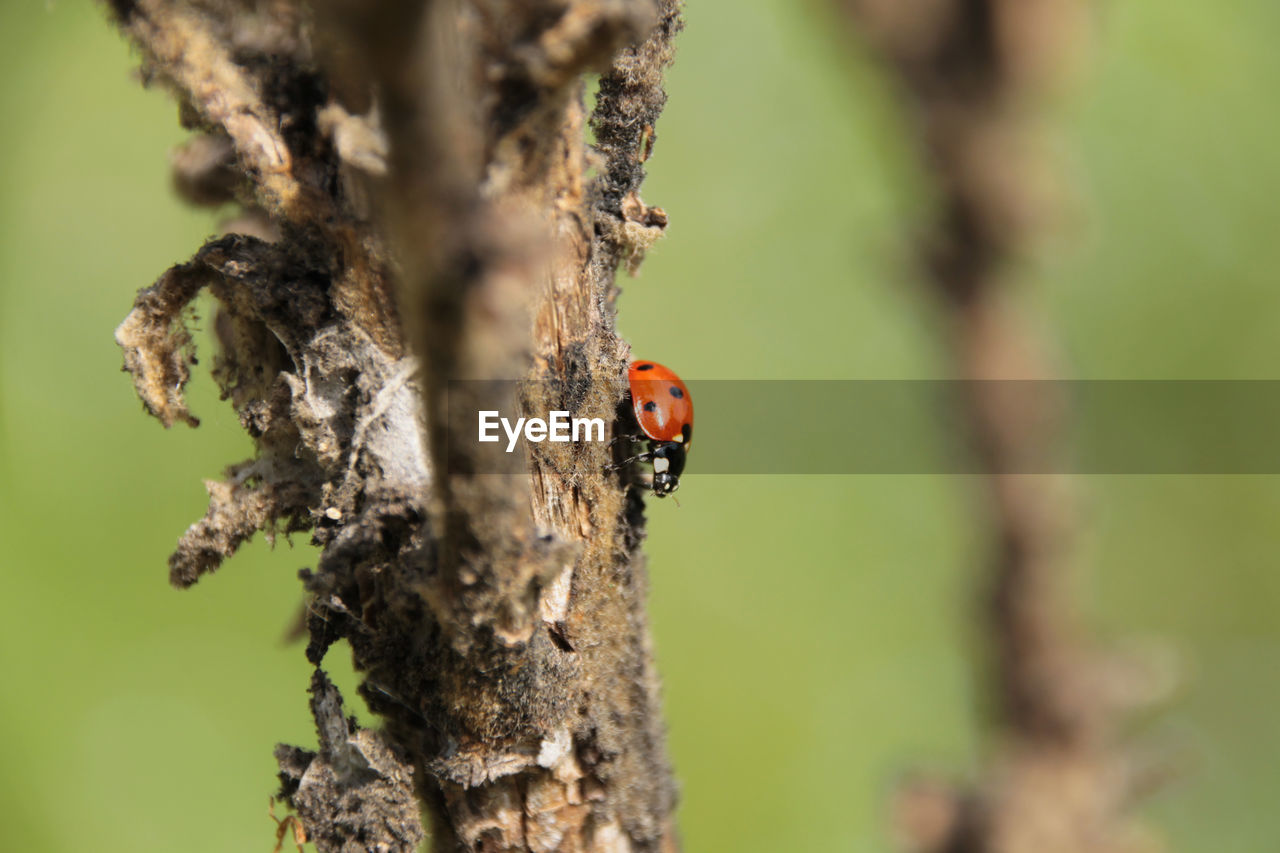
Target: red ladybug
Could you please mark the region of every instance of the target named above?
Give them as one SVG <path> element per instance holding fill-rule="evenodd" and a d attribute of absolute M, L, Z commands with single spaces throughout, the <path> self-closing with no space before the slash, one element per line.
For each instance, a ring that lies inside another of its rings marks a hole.
<path fill-rule="evenodd" d="M 614 469 L 636 462 L 651 462 L 654 472 L 652 487 L 656 497 L 663 497 L 677 490 L 691 444 L 693 421 L 693 406 L 691 396 L 683 381 L 671 369 L 652 361 L 643 360 L 631 363 L 628 373 L 629 389 L 635 421 L 643 435 L 626 436 L 633 441 L 649 440 L 649 450 L 609 468 Z"/>

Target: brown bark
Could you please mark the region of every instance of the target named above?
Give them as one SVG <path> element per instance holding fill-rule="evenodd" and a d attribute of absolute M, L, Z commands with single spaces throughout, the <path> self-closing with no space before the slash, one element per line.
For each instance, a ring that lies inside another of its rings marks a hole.
<path fill-rule="evenodd" d="M 937 199 L 938 217 L 917 242 L 927 288 L 941 309 L 946 348 L 961 382 L 960 408 L 983 472 L 978 503 L 981 522 L 989 529 L 989 557 L 981 619 L 990 662 L 988 677 L 993 740 L 989 765 L 974 786 L 955 786 L 922 777 L 902 790 L 897 818 L 909 849 L 958 853 L 1108 853 L 1157 849 L 1149 834 L 1127 813 L 1144 780 L 1117 731 L 1143 673 L 1100 653 L 1088 642 L 1067 597 L 1073 522 L 1067 477 L 1019 473 L 1047 469 L 1061 438 L 1063 402 L 1045 398 L 1028 407 L 1028 397 L 998 380 L 1054 379 L 1054 368 L 1027 319 L 1011 306 L 1006 290 L 1057 205 L 1042 146 L 1042 109 L 1072 59 L 1087 8 L 1074 0 L 841 0 L 857 31 L 883 60 L 911 118 Z"/>
<path fill-rule="evenodd" d="M 320 750 L 278 749 L 284 793 L 320 850 L 413 850 L 422 837 L 418 808 L 425 805 L 434 849 L 571 851 L 675 849 L 674 788 L 667 760 L 645 606 L 643 501 L 628 474 L 605 474 L 610 452 L 603 444 L 543 445 L 499 474 L 488 473 L 474 453 L 477 410 L 557 410 L 614 421 L 629 351 L 613 329 L 614 274 L 621 261 L 636 265 L 667 221 L 637 195 L 663 102 L 662 78 L 680 22 L 678 0 L 434 0 L 316 0 L 113 0 L 113 16 L 142 53 L 144 78 L 166 84 L 180 100 L 184 123 L 202 133 L 174 158 L 176 187 L 195 203 L 237 202 L 244 212 L 219 236 L 143 291 L 117 334 L 143 404 L 165 424 L 196 422 L 181 396 L 194 356 L 182 319 L 187 305 L 206 286 L 218 301 L 215 376 L 257 445 L 257 454 L 210 485 L 210 512 L 186 533 L 170 561 L 172 583 L 188 588 L 259 530 L 310 530 L 323 551 L 315 571 L 304 572 L 312 662 L 342 637 L 351 645 L 366 701 L 386 722 L 382 732 L 358 731 L 344 719 L 341 697 L 319 670 L 311 688 Z M 601 69 L 600 98 L 588 118 L 582 74 Z M 450 380 L 537 379 L 518 394 L 510 384 Z M 584 140 L 588 120 L 597 134 L 594 150 Z"/>

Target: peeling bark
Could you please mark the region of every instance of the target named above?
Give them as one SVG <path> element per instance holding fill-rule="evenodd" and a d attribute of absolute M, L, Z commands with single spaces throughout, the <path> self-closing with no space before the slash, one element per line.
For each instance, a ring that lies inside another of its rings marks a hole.
<path fill-rule="evenodd" d="M 283 793 L 319 850 L 412 850 L 421 838 L 417 806 L 428 815 L 433 849 L 500 851 L 674 850 L 673 793 L 645 606 L 643 500 L 627 472 L 605 475 L 610 452 L 603 444 L 539 445 L 501 475 L 481 473 L 472 452 L 477 409 L 548 411 L 615 420 L 629 352 L 614 330 L 614 274 L 624 260 L 633 271 L 668 219 L 638 196 L 680 19 L 676 0 L 544 0 L 536 3 L 319 0 L 118 0 L 109 4 L 122 31 L 142 50 L 144 79 L 165 84 L 179 99 L 183 121 L 200 134 L 174 156 L 175 187 L 193 203 L 237 202 L 243 211 L 218 237 L 142 291 L 116 335 L 144 406 L 165 424 L 197 422 L 181 395 L 194 359 L 182 315 L 206 287 L 217 301 L 215 378 L 256 444 L 256 457 L 229 467 L 225 481 L 209 484 L 210 512 L 186 533 L 170 561 L 171 582 L 185 588 L 215 569 L 257 531 L 310 531 L 323 552 L 316 568 L 302 573 L 308 597 L 308 658 L 318 666 L 334 641 L 349 641 L 368 705 L 384 719 L 382 732 L 355 731 L 345 722 L 340 697 L 318 670 L 312 688 L 320 749 L 279 749 Z M 583 74 L 601 70 L 601 96 L 590 119 L 601 145 L 587 148 Z M 535 379 L 518 395 L 506 383 L 451 383 L 452 379 Z"/>

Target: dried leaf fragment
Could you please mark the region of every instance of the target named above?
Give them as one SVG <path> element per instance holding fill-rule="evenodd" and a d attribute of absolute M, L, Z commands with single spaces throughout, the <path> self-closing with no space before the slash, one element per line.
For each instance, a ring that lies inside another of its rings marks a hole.
<path fill-rule="evenodd" d="M 321 746 L 317 753 L 282 744 L 275 751 L 282 783 L 281 796 L 293 806 L 309 840 L 323 853 L 353 853 L 376 850 L 385 853 L 409 853 L 416 850 L 425 836 L 414 791 L 412 770 L 388 744 L 383 733 L 357 728 L 343 716 L 342 695 L 322 671 L 317 669 L 312 678 L 312 707 Z"/>
<path fill-rule="evenodd" d="M 168 428 L 180 419 L 194 428 L 200 421 L 190 413 L 183 396 L 183 390 L 190 377 L 190 365 L 195 363 L 193 340 L 182 319 L 183 311 L 210 279 L 210 271 L 202 264 L 188 263 L 171 267 L 151 286 L 140 291 L 129 314 L 116 330 L 115 339 L 124 351 L 124 370 L 131 374 L 137 393 L 147 410 Z"/>

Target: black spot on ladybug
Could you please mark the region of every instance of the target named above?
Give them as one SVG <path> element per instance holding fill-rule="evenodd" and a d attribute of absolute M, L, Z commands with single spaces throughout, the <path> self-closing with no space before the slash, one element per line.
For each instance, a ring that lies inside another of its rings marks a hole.
<path fill-rule="evenodd" d="M 679 387 L 675 386 L 671 386 L 669 389 L 670 394 L 675 398 L 679 399 L 684 397 L 684 393 Z"/>
<path fill-rule="evenodd" d="M 642 407 L 644 411 L 648 412 L 652 412 L 656 411 L 658 407 L 656 401 L 651 400 L 644 403 Z"/>
<path fill-rule="evenodd" d="M 641 371 L 646 371 L 654 369 L 654 364 L 650 363 L 641 363 L 636 366 L 636 370 Z"/>
<path fill-rule="evenodd" d="M 682 437 L 685 442 L 688 443 L 691 437 L 691 433 L 692 429 L 690 424 L 687 423 L 682 426 L 681 431 Z"/>

